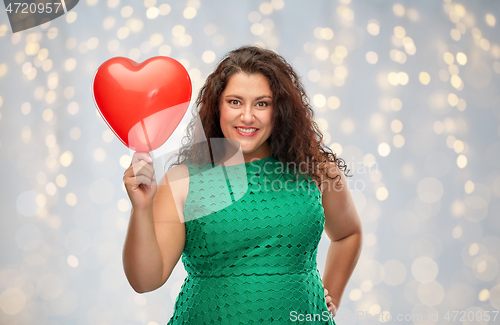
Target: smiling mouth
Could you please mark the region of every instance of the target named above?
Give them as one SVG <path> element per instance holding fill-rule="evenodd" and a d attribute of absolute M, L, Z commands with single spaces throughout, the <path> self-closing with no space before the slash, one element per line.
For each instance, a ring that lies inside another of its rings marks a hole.
<path fill-rule="evenodd" d="M 239 131 L 247 133 L 252 133 L 258 130 L 258 128 L 247 128 L 239 127 L 235 127 L 235 129 L 237 129 Z"/>

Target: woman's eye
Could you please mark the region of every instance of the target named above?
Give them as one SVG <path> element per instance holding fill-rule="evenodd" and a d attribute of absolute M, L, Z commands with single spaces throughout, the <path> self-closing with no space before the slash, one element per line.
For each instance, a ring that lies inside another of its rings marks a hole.
<path fill-rule="evenodd" d="M 266 102 L 260 102 L 259 101 L 258 106 L 263 107 L 269 106 L 268 105 L 268 103 Z"/>
<path fill-rule="evenodd" d="M 240 102 L 237 100 L 230 100 L 229 103 L 235 105 L 236 105 Z"/>

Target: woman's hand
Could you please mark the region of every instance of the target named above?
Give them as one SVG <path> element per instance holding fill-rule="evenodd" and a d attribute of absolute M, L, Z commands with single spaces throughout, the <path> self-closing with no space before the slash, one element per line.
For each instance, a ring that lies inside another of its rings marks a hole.
<path fill-rule="evenodd" d="M 332 299 L 328 294 L 328 290 L 325 288 L 324 287 L 325 298 L 328 308 L 329 313 L 332 313 L 334 317 L 335 316 L 337 311 L 337 308 L 334 303 L 333 305 Z"/>
<path fill-rule="evenodd" d="M 152 159 L 149 153 L 145 152 L 135 152 L 132 158 L 131 164 L 124 173 L 123 179 L 126 190 L 131 202 L 133 209 L 140 210 L 152 206 L 153 199 L 157 190 L 156 178 Z"/>

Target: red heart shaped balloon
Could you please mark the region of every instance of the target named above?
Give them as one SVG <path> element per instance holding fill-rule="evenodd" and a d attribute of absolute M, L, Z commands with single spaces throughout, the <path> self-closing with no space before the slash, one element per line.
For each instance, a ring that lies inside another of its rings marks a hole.
<path fill-rule="evenodd" d="M 121 141 L 129 148 L 135 151 L 144 152 L 156 150 L 164 144 L 181 121 L 190 103 L 192 91 L 191 81 L 188 73 L 181 63 L 169 57 L 157 56 L 149 59 L 139 64 L 134 61 L 124 57 L 115 57 L 108 60 L 99 66 L 94 76 L 92 88 L 94 100 L 98 110 L 109 127 Z"/>

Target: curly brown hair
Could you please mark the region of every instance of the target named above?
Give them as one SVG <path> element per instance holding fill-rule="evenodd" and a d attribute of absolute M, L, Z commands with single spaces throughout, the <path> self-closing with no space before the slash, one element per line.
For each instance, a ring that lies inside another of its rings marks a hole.
<path fill-rule="evenodd" d="M 337 157 L 335 153 L 323 143 L 323 136 L 314 118 L 314 113 L 300 78 L 289 63 L 281 56 L 273 51 L 254 46 L 243 46 L 229 52 L 219 63 L 215 71 L 209 75 L 199 93 L 193 111 L 193 118 L 187 126 L 187 135 L 182 141 L 182 147 L 179 152 L 175 166 L 187 162 L 199 166 L 209 162 L 213 164 L 217 157 L 222 157 L 225 153 L 222 148 L 211 148 L 210 139 L 215 138 L 225 138 L 220 126 L 219 103 L 220 97 L 231 76 L 236 73 L 256 74 L 260 73 L 266 77 L 273 95 L 273 108 L 272 125 L 276 126 L 267 140 L 270 145 L 272 157 L 283 163 L 294 166 L 288 169 L 294 176 L 297 171 L 302 175 L 308 174 L 322 184 L 328 162 L 333 162 L 347 177 L 349 171 L 343 159 Z M 195 143 L 194 138 L 201 139 L 208 139 L 208 144 L 204 142 Z M 303 171 L 295 166 L 307 165 L 307 170 Z M 202 125 L 195 126 L 199 116 Z M 341 178 L 340 174 L 333 178 L 326 174 L 330 179 Z"/>

